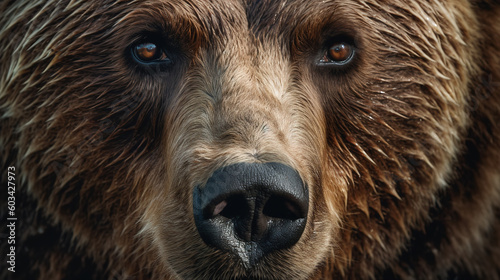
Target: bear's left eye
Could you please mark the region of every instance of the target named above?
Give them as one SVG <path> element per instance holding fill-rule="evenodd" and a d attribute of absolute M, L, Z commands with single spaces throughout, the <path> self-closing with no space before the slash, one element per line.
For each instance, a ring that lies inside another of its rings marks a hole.
<path fill-rule="evenodd" d="M 334 45 L 329 49 L 327 54 L 329 59 L 336 62 L 344 62 L 348 60 L 352 55 L 353 51 L 351 46 L 348 44 L 342 42 Z"/>
<path fill-rule="evenodd" d="M 166 54 L 162 47 L 155 43 L 151 42 L 142 42 L 132 46 L 132 52 L 133 56 L 137 61 L 142 63 L 161 62 L 168 62 L 170 59 Z"/>
<path fill-rule="evenodd" d="M 350 62 L 354 58 L 355 49 L 353 45 L 347 41 L 336 41 L 331 43 L 328 48 L 324 53 L 322 57 L 319 61 L 320 64 L 344 65 Z"/>

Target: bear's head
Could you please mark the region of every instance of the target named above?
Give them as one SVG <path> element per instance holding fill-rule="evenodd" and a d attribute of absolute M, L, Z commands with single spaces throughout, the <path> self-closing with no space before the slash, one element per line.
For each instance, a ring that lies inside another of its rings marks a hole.
<path fill-rule="evenodd" d="M 467 113 L 476 109 L 470 94 L 483 60 L 479 48 L 483 39 L 473 5 L 467 1 L 196 1 L 5 1 L 0 22 L 0 109 L 2 166 L 17 166 L 20 190 L 48 227 L 56 227 L 68 240 L 66 248 L 97 264 L 95 269 L 111 277 L 191 279 L 305 279 L 330 274 L 367 277 L 394 261 L 412 238 L 412 232 L 424 228 L 440 191 L 446 189 L 472 120 Z M 46 251 L 40 255 L 56 258 L 56 253 Z M 54 266 L 39 273 L 53 275 Z M 350 272 L 355 262 L 360 271 Z"/>

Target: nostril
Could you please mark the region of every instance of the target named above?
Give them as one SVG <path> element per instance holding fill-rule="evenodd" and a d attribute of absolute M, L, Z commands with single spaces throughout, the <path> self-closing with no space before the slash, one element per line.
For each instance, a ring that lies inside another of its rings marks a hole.
<path fill-rule="evenodd" d="M 246 198 L 242 195 L 234 195 L 227 198 L 217 203 L 213 203 L 207 206 L 204 211 L 204 218 L 209 219 L 213 218 L 219 215 L 226 218 L 231 219 L 237 219 L 243 217 L 248 214 L 250 210 Z"/>
<path fill-rule="evenodd" d="M 289 220 L 296 220 L 302 218 L 306 216 L 305 210 L 297 203 L 292 200 L 285 197 L 273 195 L 269 198 L 264 207 L 263 212 L 264 215 L 273 218 Z"/>
<path fill-rule="evenodd" d="M 227 205 L 227 201 L 225 200 L 223 200 L 223 201 L 216 205 L 213 212 L 212 216 L 216 216 L 224 210 Z"/>

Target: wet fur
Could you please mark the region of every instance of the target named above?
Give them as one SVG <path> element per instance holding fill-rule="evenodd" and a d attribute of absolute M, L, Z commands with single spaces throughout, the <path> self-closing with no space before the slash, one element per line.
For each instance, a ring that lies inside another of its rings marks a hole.
<path fill-rule="evenodd" d="M 17 269 L 12 279 L 151 279 L 265 277 L 280 279 L 394 279 L 500 279 L 500 20 L 500 7 L 497 1 L 282 1 L 46 1 L 1 1 L 0 6 L 0 148 L 3 186 L 8 165 L 17 167 Z M 206 246 L 197 235 L 192 216 L 192 188 L 205 182 L 218 167 L 242 161 L 263 162 L 280 161 L 297 169 L 310 189 L 309 223 L 300 241 L 290 249 L 268 255 L 254 271 L 245 271 L 237 258 Z M 170 42 L 176 70 L 158 71 L 139 66 L 131 59 L 128 47 L 144 34 L 154 34 Z M 352 37 L 358 49 L 351 66 L 338 70 L 315 65 L 329 38 L 340 34 Z M 1 205 L 2 222 L 6 218 L 5 205 Z M 0 252 L 7 252 L 4 241 Z"/>

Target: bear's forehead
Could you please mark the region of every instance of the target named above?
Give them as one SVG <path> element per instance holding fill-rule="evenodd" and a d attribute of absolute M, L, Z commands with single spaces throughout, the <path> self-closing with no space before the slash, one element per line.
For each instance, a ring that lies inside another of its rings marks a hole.
<path fill-rule="evenodd" d="M 354 20 L 357 15 L 355 9 L 357 4 L 352 1 L 340 1 L 330 0 L 316 1 L 290 0 L 286 1 L 270 0 L 218 0 L 216 1 L 157 1 L 150 5 L 138 7 L 132 13 L 142 13 L 154 20 L 165 20 L 167 25 L 181 22 L 190 25 L 195 25 L 200 31 L 218 36 L 228 35 L 235 32 L 240 33 L 244 30 L 259 36 L 264 35 L 269 38 L 278 36 L 289 35 L 302 27 L 306 27 L 312 32 L 316 28 L 321 28 L 339 18 Z M 151 17 L 151 10 L 157 10 L 163 18 Z M 183 32 L 182 27 L 176 31 Z"/>
<path fill-rule="evenodd" d="M 115 25 L 124 27 L 121 31 L 126 33 L 141 32 L 141 26 L 134 23 L 138 21 L 142 22 L 147 30 L 152 26 L 158 26 L 175 40 L 187 43 L 188 48 L 192 50 L 201 44 L 207 49 L 223 50 L 225 45 L 239 45 L 241 50 L 245 49 L 242 45 L 255 43 L 267 45 L 274 44 L 277 49 L 285 51 L 296 43 L 308 45 L 312 42 L 318 42 L 335 32 L 354 35 L 361 33 L 360 30 L 369 28 L 367 9 L 358 1 L 340 1 L 334 0 L 313 1 L 239 0 L 218 0 L 214 1 L 155 1 L 148 5 L 138 4 Z M 131 18 L 135 19 L 127 22 Z"/>

